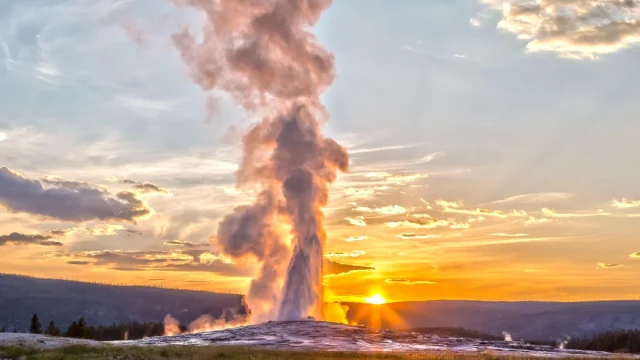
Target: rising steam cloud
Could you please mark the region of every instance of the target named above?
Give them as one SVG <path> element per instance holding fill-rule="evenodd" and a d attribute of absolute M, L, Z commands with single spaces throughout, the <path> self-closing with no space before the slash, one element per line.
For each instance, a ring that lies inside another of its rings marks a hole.
<path fill-rule="evenodd" d="M 278 320 L 297 320 L 309 317 L 323 319 L 322 261 L 325 238 L 322 209 L 327 202 L 329 185 L 335 180 L 338 171 L 347 171 L 349 159 L 345 148 L 322 135 L 320 127 L 328 118 L 327 112 L 320 102 L 320 95 L 334 82 L 335 70 L 333 55 L 321 47 L 310 30 L 331 4 L 331 0 L 173 0 L 179 5 L 189 6 L 207 13 L 201 42 L 186 29 L 173 37 L 174 42 L 190 69 L 191 77 L 205 91 L 220 90 L 229 94 L 250 114 L 269 113 L 243 137 L 244 153 L 238 175 L 239 186 L 257 186 L 260 191 L 255 204 L 237 208 L 220 223 L 217 238 L 223 252 L 234 258 L 254 258 L 260 262 L 262 268 L 252 282 L 247 297 L 254 321 Z"/>

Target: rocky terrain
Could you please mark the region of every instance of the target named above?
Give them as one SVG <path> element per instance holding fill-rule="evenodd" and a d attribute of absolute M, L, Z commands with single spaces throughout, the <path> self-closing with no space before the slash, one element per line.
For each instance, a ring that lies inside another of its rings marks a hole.
<path fill-rule="evenodd" d="M 195 334 L 188 334 L 169 337 L 155 337 L 134 341 L 111 342 L 112 344 L 138 346 L 151 346 L 184 345 L 201 346 L 209 345 L 222 346 L 245 346 L 278 350 L 309 350 L 359 352 L 444 352 L 467 353 L 491 353 L 516 356 L 563 357 L 592 357 L 596 358 L 611 357 L 621 358 L 620 354 L 559 349 L 551 346 L 533 345 L 518 341 L 492 341 L 464 338 L 441 337 L 434 335 L 377 330 L 361 327 L 314 321 L 298 321 L 296 322 L 273 322 L 218 331 Z M 640 359 L 640 355 L 627 357 Z"/>

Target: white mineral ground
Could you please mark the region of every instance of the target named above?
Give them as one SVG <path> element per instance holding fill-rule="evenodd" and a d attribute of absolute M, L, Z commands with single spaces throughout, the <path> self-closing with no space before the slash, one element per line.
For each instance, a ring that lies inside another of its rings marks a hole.
<path fill-rule="evenodd" d="M 96 345 L 107 344 L 125 346 L 246 346 L 264 349 L 293 350 L 344 351 L 377 352 L 449 352 L 473 354 L 488 353 L 499 355 L 556 358 L 576 357 L 587 358 L 617 358 L 640 359 L 640 355 L 628 355 L 554 348 L 550 346 L 533 345 L 517 341 L 487 341 L 463 338 L 450 338 L 424 334 L 374 330 L 368 328 L 313 321 L 297 321 L 295 322 L 273 322 L 218 331 L 184 335 L 146 338 L 141 340 L 108 342 L 104 343 L 87 340 L 47 337 L 43 335 L 0 333 L 0 345 L 21 345 L 42 348 L 53 348 L 79 344 Z"/>

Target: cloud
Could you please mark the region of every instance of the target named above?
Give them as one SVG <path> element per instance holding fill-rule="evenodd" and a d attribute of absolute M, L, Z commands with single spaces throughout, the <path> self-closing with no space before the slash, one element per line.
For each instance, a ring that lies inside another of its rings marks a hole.
<path fill-rule="evenodd" d="M 463 209 L 464 203 L 460 201 L 453 202 L 444 200 L 436 200 L 436 204 L 441 207 L 444 213 L 450 213 L 482 217 L 483 220 L 485 216 L 492 217 L 507 218 L 511 216 L 516 217 L 522 217 L 527 216 L 527 212 L 523 211 L 514 210 L 510 213 L 506 213 L 502 211 L 498 210 L 493 210 L 484 208 L 468 209 Z"/>
<path fill-rule="evenodd" d="M 620 200 L 615 199 L 611 201 L 611 206 L 612 206 L 619 209 L 626 209 L 631 208 L 640 207 L 640 200 L 637 201 L 624 198 Z"/>
<path fill-rule="evenodd" d="M 367 252 L 360 250 L 353 250 L 355 251 L 347 252 L 330 252 L 323 255 L 327 258 L 332 258 L 351 257 L 359 257 L 367 254 L 365 253 Z"/>
<path fill-rule="evenodd" d="M 392 176 L 393 175 L 387 172 L 370 172 L 366 174 L 365 173 L 365 177 L 372 179 L 385 179 Z"/>
<path fill-rule="evenodd" d="M 353 208 L 353 211 L 360 212 L 371 213 L 375 213 L 383 215 L 394 215 L 403 214 L 408 211 L 403 207 L 398 205 L 393 205 L 391 206 L 387 206 L 379 208 L 359 207 Z"/>
<path fill-rule="evenodd" d="M 207 243 L 195 243 L 187 241 L 175 240 L 170 240 L 172 241 L 167 241 L 163 242 L 163 245 L 168 246 L 177 246 L 189 248 L 192 248 L 206 246 L 210 245 Z"/>
<path fill-rule="evenodd" d="M 7 244 L 16 245 L 28 245 L 51 246 L 60 246 L 64 245 L 60 242 L 51 240 L 57 237 L 61 237 L 66 235 L 72 231 L 70 230 L 56 230 L 50 232 L 46 234 L 34 233 L 30 234 L 26 234 L 15 232 L 9 234 L 0 236 L 0 246 L 9 245 Z"/>
<path fill-rule="evenodd" d="M 366 240 L 369 237 L 365 236 L 352 236 L 345 239 L 346 242 L 353 242 Z"/>
<path fill-rule="evenodd" d="M 397 185 L 404 185 L 404 184 L 416 181 L 420 179 L 428 178 L 428 174 L 392 174 L 388 172 L 384 171 L 378 171 L 374 172 L 368 172 L 364 174 L 365 177 L 371 179 L 383 180 L 389 183 L 393 183 Z M 433 160 L 438 157 L 440 153 L 434 153 L 427 156 L 416 161 L 416 163 L 422 163 L 429 162 Z"/>
<path fill-rule="evenodd" d="M 608 269 L 622 267 L 625 265 L 621 264 L 616 264 L 602 263 L 598 263 L 596 268 L 599 269 Z"/>
<path fill-rule="evenodd" d="M 589 212 L 567 213 L 557 213 L 555 210 L 547 208 L 543 208 L 542 211 L 543 214 L 548 217 L 563 218 L 583 218 L 588 217 L 609 216 L 613 214 L 607 213 L 600 210 L 596 212 Z"/>
<path fill-rule="evenodd" d="M 493 217 L 506 218 L 510 216 L 499 210 L 495 210 L 485 209 L 479 208 L 474 210 L 470 210 L 455 208 L 444 208 L 443 211 L 445 213 L 451 213 L 468 215 L 475 216 L 486 216 Z M 520 213 L 514 213 L 515 215 Z"/>
<path fill-rule="evenodd" d="M 101 220 L 116 220 L 133 222 L 137 219 L 150 214 L 151 210 L 131 192 L 119 192 L 115 199 L 107 192 L 79 182 L 52 180 L 30 180 L 14 172 L 4 166 L 0 171 L 0 204 L 4 205 L 11 212 L 34 214 L 65 221 L 82 222 L 96 219 Z"/>
<path fill-rule="evenodd" d="M 97 236 L 112 236 L 117 235 L 118 231 L 126 230 L 123 226 L 119 225 L 112 225 L 106 224 L 108 225 L 104 225 L 95 227 L 89 227 L 85 228 L 86 231 L 92 235 Z"/>
<path fill-rule="evenodd" d="M 437 284 L 437 282 L 422 280 L 397 279 L 387 279 L 386 278 L 385 283 L 391 284 L 410 285 L 430 285 Z"/>
<path fill-rule="evenodd" d="M 395 222 L 388 222 L 384 225 L 391 228 L 404 228 L 427 229 L 432 229 L 438 227 L 449 227 L 458 224 L 450 220 L 441 220 L 432 219 L 428 220 L 407 220 Z"/>
<path fill-rule="evenodd" d="M 524 237 L 529 235 L 525 233 L 524 233 L 493 233 L 492 236 L 503 237 Z"/>
<path fill-rule="evenodd" d="M 136 189 L 141 191 L 143 193 L 152 193 L 169 194 L 169 192 L 153 184 L 145 182 L 145 183 L 138 182 L 128 179 L 126 179 L 122 181 L 123 184 L 127 184 L 132 185 L 132 187 Z"/>
<path fill-rule="evenodd" d="M 0 132 L 0 142 L 2 142 L 8 138 L 7 134 L 4 132 Z"/>
<path fill-rule="evenodd" d="M 170 251 L 140 251 L 106 250 L 104 251 L 92 251 L 69 253 L 55 253 L 54 256 L 67 259 L 67 263 L 97 266 L 107 266 L 110 270 L 125 271 L 153 271 L 192 272 L 209 272 L 231 277 L 245 277 L 251 275 L 252 268 L 235 264 L 219 254 L 200 250 Z"/>
<path fill-rule="evenodd" d="M 400 150 L 418 147 L 422 145 L 422 143 L 417 143 L 415 144 L 394 145 L 371 148 L 357 149 L 349 149 L 349 152 L 351 155 L 356 154 L 366 153 L 377 152 L 385 151 Z"/>
<path fill-rule="evenodd" d="M 526 50 L 530 52 L 553 52 L 564 58 L 581 59 L 595 59 L 604 54 L 614 53 L 625 48 L 636 45 L 640 42 L 640 16 L 637 0 L 548 0 L 532 1 L 510 0 L 480 0 L 501 12 L 502 18 L 497 28 L 515 34 L 519 40 L 527 41 Z"/>
<path fill-rule="evenodd" d="M 88 261 L 68 261 L 65 263 L 72 265 L 87 265 L 92 264 Z"/>
<path fill-rule="evenodd" d="M 546 218 L 537 218 L 533 216 L 529 216 L 529 218 L 523 223 L 527 226 L 531 225 L 540 224 L 546 223 L 551 221 L 550 219 Z"/>
<path fill-rule="evenodd" d="M 375 190 L 372 188 L 362 188 L 362 189 L 350 187 L 351 188 L 346 189 L 345 192 L 346 195 L 357 196 L 369 196 L 374 194 Z"/>
<path fill-rule="evenodd" d="M 455 202 L 443 200 L 437 200 L 435 201 L 436 205 L 437 205 L 443 208 L 460 208 L 465 204 L 461 201 L 455 201 Z"/>
<path fill-rule="evenodd" d="M 346 219 L 350 224 L 356 226 L 363 227 L 367 226 L 367 223 L 365 221 L 364 217 L 360 216 L 354 218 L 348 217 Z"/>
<path fill-rule="evenodd" d="M 135 95 L 117 95 L 112 102 L 113 105 L 124 108 L 129 111 L 133 111 L 142 116 L 157 116 L 175 110 L 178 104 L 174 101 L 171 100 L 148 98 Z"/>
<path fill-rule="evenodd" d="M 338 275 L 348 273 L 355 271 L 368 271 L 375 270 L 375 268 L 363 266 L 352 265 L 334 262 L 330 260 L 325 259 L 323 263 L 323 272 L 325 276 Z"/>
<path fill-rule="evenodd" d="M 396 235 L 396 237 L 407 240 L 414 239 L 423 239 L 438 238 L 442 237 L 440 235 L 432 234 L 421 234 L 421 235 L 413 233 L 401 233 L 403 234 Z"/>
<path fill-rule="evenodd" d="M 543 203 L 560 201 L 565 200 L 571 198 L 575 195 L 571 193 L 561 192 L 540 192 L 538 193 L 532 193 L 512 196 L 507 198 L 489 203 L 490 204 L 499 204 L 522 203 Z"/>
<path fill-rule="evenodd" d="M 629 257 L 634 258 L 640 258 L 640 252 L 637 252 L 630 254 Z"/>
<path fill-rule="evenodd" d="M 394 183 L 400 185 L 401 185 L 419 180 L 419 179 L 423 179 L 428 177 L 428 175 L 426 174 L 408 174 L 404 175 L 395 175 L 391 176 L 386 179 L 387 182 Z"/>

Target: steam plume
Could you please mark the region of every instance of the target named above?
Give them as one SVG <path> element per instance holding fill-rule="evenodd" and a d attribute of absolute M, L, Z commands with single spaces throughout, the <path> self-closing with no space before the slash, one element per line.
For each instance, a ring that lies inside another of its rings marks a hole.
<path fill-rule="evenodd" d="M 261 269 L 251 284 L 247 299 L 255 321 L 272 320 L 297 320 L 311 317 L 323 319 L 322 263 L 325 235 L 322 209 L 328 199 L 328 187 L 335 179 L 338 171 L 347 171 L 348 155 L 343 147 L 321 134 L 320 126 L 329 117 L 319 97 L 334 80 L 334 60 L 332 54 L 321 47 L 310 30 L 325 9 L 331 5 L 331 0 L 174 0 L 177 4 L 189 6 L 205 12 L 207 18 L 201 43 L 187 29 L 173 36 L 173 40 L 190 69 L 192 78 L 206 91 L 221 90 L 229 94 L 251 114 L 266 111 L 267 115 L 244 136 L 244 154 L 238 174 L 239 185 L 259 187 L 260 191 L 255 204 L 236 209 L 220 223 L 217 240 L 225 253 L 234 258 L 253 257 L 261 263 Z"/>

